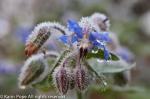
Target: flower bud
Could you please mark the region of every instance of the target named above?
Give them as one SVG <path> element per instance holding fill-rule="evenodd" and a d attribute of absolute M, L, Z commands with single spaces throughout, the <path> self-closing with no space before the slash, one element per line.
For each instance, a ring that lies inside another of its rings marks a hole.
<path fill-rule="evenodd" d="M 42 48 L 41 47 L 47 40 L 50 36 L 51 34 L 50 27 L 46 25 L 41 24 L 37 26 L 34 30 L 30 36 L 29 34 L 29 38 L 27 40 L 25 48 L 25 54 L 28 56 L 30 56 L 35 53 L 40 49 L 38 48 Z"/>
<path fill-rule="evenodd" d="M 81 91 L 86 89 L 88 85 L 89 81 L 88 74 L 85 68 L 78 66 L 75 70 L 75 75 L 76 87 Z"/>
<path fill-rule="evenodd" d="M 58 66 L 60 67 L 57 67 L 53 73 L 53 75 L 54 83 L 61 94 L 66 94 L 68 90 L 69 86 L 69 73 L 66 67 Z"/>
<path fill-rule="evenodd" d="M 53 32 L 54 34 L 57 33 L 66 34 L 67 31 L 65 27 L 64 27 L 58 23 L 52 22 L 45 22 L 38 24 L 34 29 L 27 39 L 25 49 L 25 53 L 27 57 L 28 55 L 28 57 L 36 53 L 46 42 L 50 37 L 52 34 Z"/>
<path fill-rule="evenodd" d="M 31 84 L 36 83 L 44 79 L 44 78 L 48 73 L 49 68 L 48 70 L 48 65 L 47 63 L 44 59 L 44 55 L 42 54 L 36 54 L 38 55 L 34 55 L 28 59 L 27 60 L 21 70 L 21 72 L 19 76 L 19 87 L 24 89 L 27 85 Z"/>
<path fill-rule="evenodd" d="M 93 20 L 94 24 L 97 24 L 95 25 L 96 28 L 96 30 L 100 32 L 100 31 L 108 31 L 110 26 L 110 23 L 108 17 L 105 14 L 102 14 L 102 13 L 95 13 L 90 16 L 90 17 Z M 96 25 L 98 25 L 96 26 Z M 97 27 L 97 26 L 99 26 Z"/>

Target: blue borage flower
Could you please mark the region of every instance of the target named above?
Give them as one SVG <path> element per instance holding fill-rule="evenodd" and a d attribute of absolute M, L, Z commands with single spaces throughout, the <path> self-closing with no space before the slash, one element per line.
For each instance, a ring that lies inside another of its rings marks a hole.
<path fill-rule="evenodd" d="M 70 35 L 64 35 L 60 37 L 59 36 L 60 41 L 64 43 L 65 44 L 73 44 L 74 42 L 78 42 L 82 40 L 84 36 L 84 29 L 74 20 L 69 20 L 67 24 L 68 30 L 73 33 Z M 90 31 L 88 34 L 88 39 L 90 43 L 91 41 L 92 46 L 95 47 L 102 48 L 104 51 L 104 56 L 105 60 L 108 60 L 109 58 L 109 52 L 105 45 L 106 45 L 107 42 L 111 42 L 111 39 L 109 38 L 109 34 L 108 32 L 104 32 L 100 33 L 95 31 Z"/>
<path fill-rule="evenodd" d="M 67 24 L 67 26 L 69 30 L 70 31 L 76 34 L 74 36 L 74 34 L 70 36 L 68 35 L 64 35 L 59 38 L 62 42 L 66 44 L 73 43 L 77 41 L 79 40 L 77 39 L 82 39 L 83 38 L 82 29 L 79 25 L 75 20 L 69 20 Z"/>
<path fill-rule="evenodd" d="M 74 20 L 69 20 L 67 26 L 69 30 L 77 35 L 77 37 L 81 39 L 82 38 L 83 38 L 82 28 L 80 27 L 78 23 Z"/>

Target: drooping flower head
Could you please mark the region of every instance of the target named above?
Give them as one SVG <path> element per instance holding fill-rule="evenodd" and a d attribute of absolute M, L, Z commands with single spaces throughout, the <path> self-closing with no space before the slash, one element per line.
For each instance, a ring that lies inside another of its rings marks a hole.
<path fill-rule="evenodd" d="M 38 24 L 33 30 L 32 32 L 28 37 L 26 41 L 25 52 L 26 56 L 28 56 L 28 57 L 36 53 L 46 42 L 53 33 L 59 33 L 64 35 L 65 33 L 66 35 L 66 31 L 65 26 L 64 28 L 61 24 L 54 22 L 45 22 Z"/>
<path fill-rule="evenodd" d="M 69 20 L 68 23 L 68 28 L 70 32 L 70 35 L 64 35 L 59 38 L 63 43 L 71 45 L 72 44 L 75 42 L 77 42 L 79 46 L 79 48 L 82 52 L 83 53 L 87 52 L 87 50 L 88 50 L 95 47 L 100 48 L 102 48 L 104 50 L 104 54 L 105 60 L 108 60 L 109 56 L 109 53 L 105 46 L 107 42 L 110 42 L 109 33 L 107 32 L 96 32 L 98 31 L 95 27 L 95 25 L 91 19 L 92 18 L 86 17 L 85 17 L 81 19 L 79 23 L 74 20 Z"/>
<path fill-rule="evenodd" d="M 95 13 L 90 16 L 90 17 L 93 21 L 96 25 L 97 24 L 99 32 L 100 31 L 108 31 L 110 26 L 110 23 L 108 18 L 105 14 L 99 13 Z M 97 27 L 96 26 L 96 28 L 97 28 Z"/>

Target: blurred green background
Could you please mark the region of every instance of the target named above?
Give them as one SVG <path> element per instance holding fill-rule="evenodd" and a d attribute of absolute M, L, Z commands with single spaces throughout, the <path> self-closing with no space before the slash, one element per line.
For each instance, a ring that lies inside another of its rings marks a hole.
<path fill-rule="evenodd" d="M 111 31 L 117 34 L 122 45 L 128 47 L 131 52 L 135 55 L 135 59 L 137 64 L 136 68 L 132 72 L 132 80 L 131 85 L 136 86 L 139 88 L 137 92 L 128 92 L 124 91 L 120 92 L 116 91 L 111 91 L 101 92 L 93 88 L 89 93 L 88 98 L 91 99 L 150 99 L 150 56 L 150 0 L 0 0 L 0 94 L 6 94 L 10 95 L 21 94 L 37 94 L 35 90 L 30 88 L 25 90 L 20 90 L 18 87 L 18 80 L 17 78 L 21 68 L 26 58 L 24 54 L 24 46 L 26 38 L 32 30 L 36 24 L 45 21 L 56 21 L 60 22 L 65 25 L 68 19 L 74 19 L 79 20 L 83 16 L 88 16 L 96 12 L 101 12 L 106 14 L 110 19 L 111 27 Z"/>

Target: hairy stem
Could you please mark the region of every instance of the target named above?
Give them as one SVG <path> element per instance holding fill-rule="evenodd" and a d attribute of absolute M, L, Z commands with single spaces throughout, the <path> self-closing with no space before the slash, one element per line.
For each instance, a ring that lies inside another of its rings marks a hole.
<path fill-rule="evenodd" d="M 62 52 L 62 53 L 55 63 L 51 71 L 50 72 L 50 76 L 54 71 L 54 70 L 60 63 L 67 53 L 70 53 L 70 50 L 68 49 Z"/>
<path fill-rule="evenodd" d="M 82 92 L 78 91 L 76 91 L 77 97 L 77 99 L 83 99 L 83 97 Z"/>
<path fill-rule="evenodd" d="M 49 57 L 53 58 L 57 58 L 59 55 L 59 53 L 54 51 L 47 51 L 46 53 L 45 51 L 45 56 L 43 57 L 48 58 Z"/>

